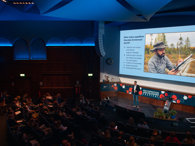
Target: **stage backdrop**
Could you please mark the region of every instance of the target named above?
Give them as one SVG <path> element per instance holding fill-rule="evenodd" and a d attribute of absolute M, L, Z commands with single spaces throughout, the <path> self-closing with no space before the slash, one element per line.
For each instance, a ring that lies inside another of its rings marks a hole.
<path fill-rule="evenodd" d="M 140 96 L 142 96 L 159 100 L 165 100 L 169 98 L 171 98 L 173 103 L 182 104 L 186 105 L 193 106 L 195 107 L 195 96 L 190 95 L 186 94 L 176 93 L 168 91 L 154 90 L 155 89 L 142 88 L 141 86 L 141 89 L 139 93 Z M 102 83 L 100 87 L 101 91 L 102 92 L 106 91 L 110 91 L 123 92 L 127 94 L 132 94 L 132 85 L 129 85 L 121 83 Z"/>

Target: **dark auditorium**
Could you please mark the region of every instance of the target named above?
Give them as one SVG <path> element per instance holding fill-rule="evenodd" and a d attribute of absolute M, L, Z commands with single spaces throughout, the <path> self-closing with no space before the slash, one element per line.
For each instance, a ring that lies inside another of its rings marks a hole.
<path fill-rule="evenodd" d="M 0 146 L 195 146 L 195 0 L 66 0 L 0 0 Z"/>

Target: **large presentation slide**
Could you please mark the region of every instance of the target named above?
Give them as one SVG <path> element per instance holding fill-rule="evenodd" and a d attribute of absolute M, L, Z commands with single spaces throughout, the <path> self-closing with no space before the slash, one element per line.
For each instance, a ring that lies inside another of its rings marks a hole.
<path fill-rule="evenodd" d="M 195 25 L 191 26 L 182 26 L 174 27 L 154 28 L 146 29 L 128 30 L 124 30 L 120 32 L 120 60 L 119 73 L 125 75 L 137 76 L 151 78 L 176 81 L 191 83 L 195 83 Z"/>

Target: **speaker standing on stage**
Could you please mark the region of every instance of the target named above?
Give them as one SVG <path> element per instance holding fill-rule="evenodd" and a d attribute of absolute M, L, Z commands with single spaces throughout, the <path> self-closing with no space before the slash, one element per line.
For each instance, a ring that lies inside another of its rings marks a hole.
<path fill-rule="evenodd" d="M 137 81 L 134 81 L 133 90 L 132 88 L 133 100 L 133 107 L 135 107 L 139 108 L 139 104 L 138 97 L 140 89 L 140 87 L 141 86 L 137 85 Z"/>

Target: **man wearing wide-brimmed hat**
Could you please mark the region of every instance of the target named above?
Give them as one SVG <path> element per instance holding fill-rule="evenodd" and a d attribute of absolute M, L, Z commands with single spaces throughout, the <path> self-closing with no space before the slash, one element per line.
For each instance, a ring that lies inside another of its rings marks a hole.
<path fill-rule="evenodd" d="M 163 74 L 167 72 L 165 70 L 167 67 L 168 71 L 168 74 L 172 74 L 173 75 L 177 74 L 178 71 L 175 71 L 174 69 L 176 66 L 172 64 L 168 57 L 166 56 L 165 55 L 165 50 L 166 46 L 165 46 L 164 42 L 160 41 L 162 42 L 158 42 L 153 45 L 153 49 L 150 51 L 155 52 L 154 56 L 151 57 L 148 63 L 148 71 L 152 73 L 159 73 Z"/>

